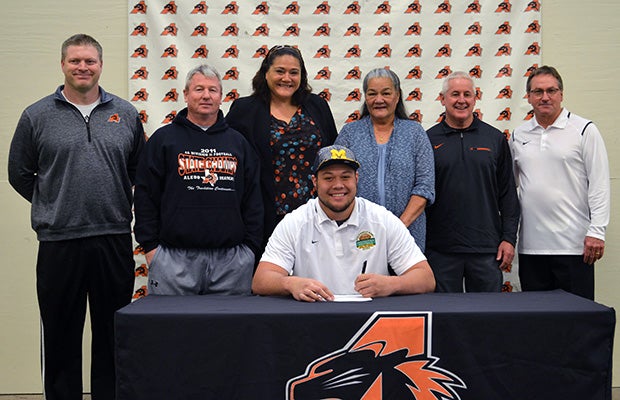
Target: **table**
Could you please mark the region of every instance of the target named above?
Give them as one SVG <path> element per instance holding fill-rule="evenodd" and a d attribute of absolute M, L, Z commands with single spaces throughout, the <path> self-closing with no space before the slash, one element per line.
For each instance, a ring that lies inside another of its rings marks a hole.
<path fill-rule="evenodd" d="M 564 399 L 611 399 L 612 355 L 615 315 L 613 309 L 562 291 L 503 293 L 431 294 L 373 299 L 369 302 L 349 303 L 302 303 L 289 298 L 249 296 L 147 296 L 116 312 L 115 330 L 116 334 L 117 400 L 196 399 L 313 399 L 323 397 L 351 399 Z M 428 397 L 433 389 L 443 393 L 444 397 Z"/>

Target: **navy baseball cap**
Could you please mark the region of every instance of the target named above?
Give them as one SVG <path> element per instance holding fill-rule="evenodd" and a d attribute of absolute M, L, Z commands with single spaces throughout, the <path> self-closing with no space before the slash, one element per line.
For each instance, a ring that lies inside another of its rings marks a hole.
<path fill-rule="evenodd" d="M 352 150 L 340 145 L 334 145 L 326 147 L 320 149 L 314 162 L 313 168 L 313 172 L 315 175 L 323 168 L 335 164 L 344 164 L 349 166 L 356 170 L 360 167 L 360 163 L 356 159 L 355 155 Z"/>

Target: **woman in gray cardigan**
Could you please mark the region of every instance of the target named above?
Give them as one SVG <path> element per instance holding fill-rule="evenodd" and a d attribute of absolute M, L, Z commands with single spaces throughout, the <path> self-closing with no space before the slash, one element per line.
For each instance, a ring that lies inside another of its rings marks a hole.
<path fill-rule="evenodd" d="M 360 161 L 358 195 L 362 197 L 384 206 L 401 219 L 408 228 L 420 248 L 424 251 L 426 224 L 424 209 L 434 201 L 435 194 L 434 177 L 434 165 L 432 149 L 425 131 L 420 124 L 409 119 L 403 101 L 399 78 L 394 72 L 384 68 L 379 68 L 368 72 L 363 81 L 363 89 L 365 98 L 360 119 L 343 126 L 335 142 L 352 149 Z"/>

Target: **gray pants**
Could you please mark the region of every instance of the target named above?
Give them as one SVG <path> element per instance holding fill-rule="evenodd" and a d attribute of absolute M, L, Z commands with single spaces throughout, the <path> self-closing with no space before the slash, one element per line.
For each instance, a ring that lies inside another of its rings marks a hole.
<path fill-rule="evenodd" d="M 149 266 L 148 293 L 155 295 L 197 295 L 212 294 L 251 295 L 251 284 L 255 254 L 244 244 L 232 248 L 220 249 L 194 249 L 170 248 L 159 246 Z"/>

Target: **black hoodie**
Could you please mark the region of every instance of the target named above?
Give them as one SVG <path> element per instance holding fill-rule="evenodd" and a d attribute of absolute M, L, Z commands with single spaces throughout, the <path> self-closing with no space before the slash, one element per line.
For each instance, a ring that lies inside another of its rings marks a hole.
<path fill-rule="evenodd" d="M 244 243 L 257 254 L 262 239 L 263 207 L 259 183 L 259 161 L 250 145 L 242 135 L 229 127 L 220 110 L 216 123 L 205 131 L 187 119 L 187 109 L 180 111 L 172 123 L 157 130 L 147 142 L 137 170 L 135 193 L 135 208 L 136 222 L 134 228 L 136 239 L 147 252 L 161 245 L 174 248 L 230 248 Z"/>

